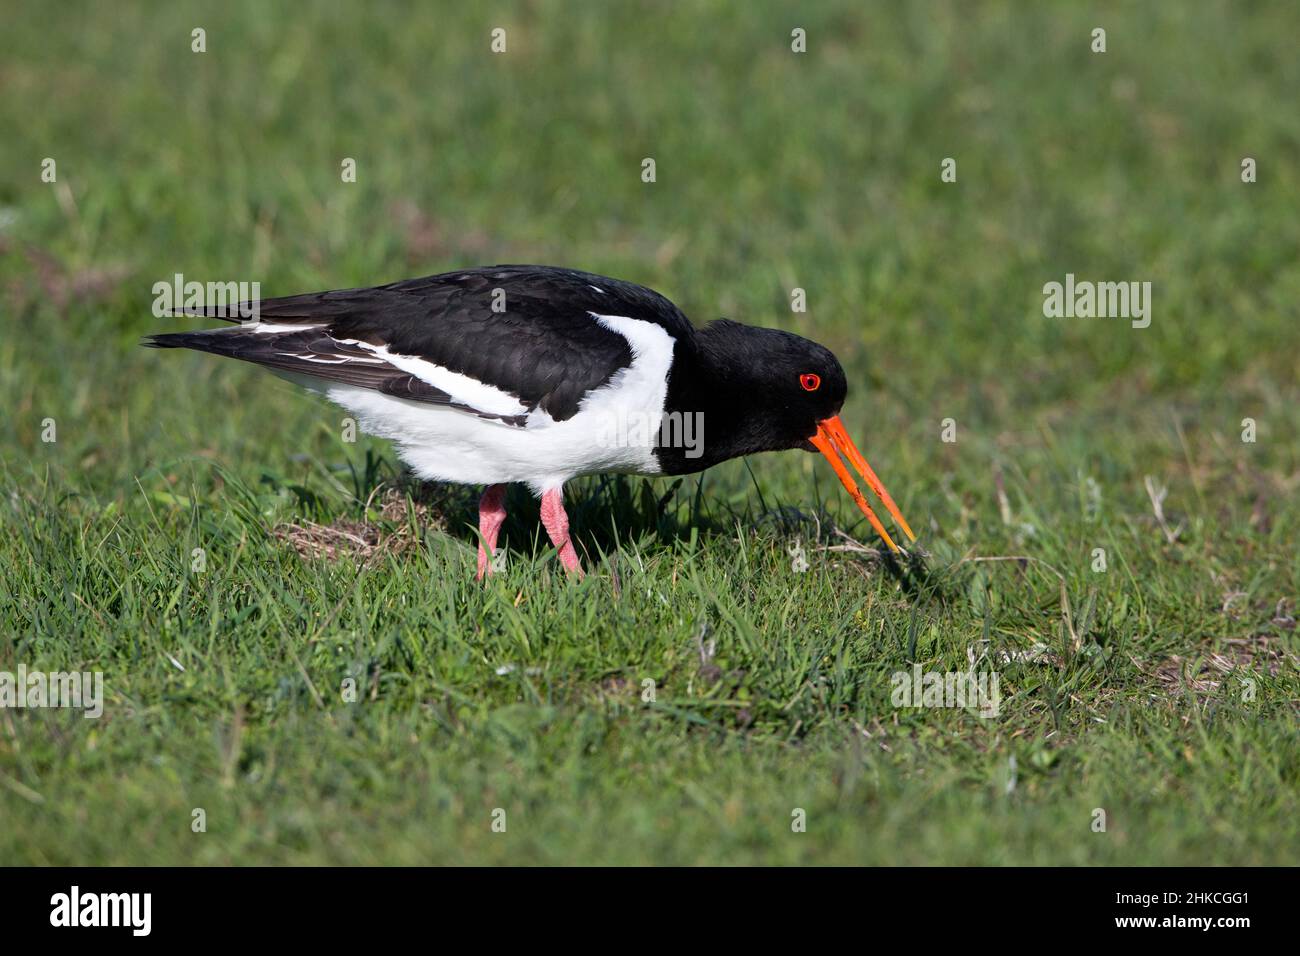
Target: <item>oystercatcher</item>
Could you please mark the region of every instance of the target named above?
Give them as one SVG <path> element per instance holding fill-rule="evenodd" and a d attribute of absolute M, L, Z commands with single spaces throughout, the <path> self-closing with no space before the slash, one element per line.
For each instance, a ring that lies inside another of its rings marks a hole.
<path fill-rule="evenodd" d="M 257 317 L 236 327 L 150 336 L 145 345 L 194 349 L 256 363 L 319 392 L 349 411 L 368 432 L 391 440 L 421 479 L 487 485 L 479 506 L 478 576 L 485 573 L 503 521 L 505 484 L 522 481 L 541 499 L 541 519 L 565 569 L 582 574 L 562 500 L 562 485 L 577 476 L 608 472 L 654 475 L 692 474 L 733 457 L 792 448 L 821 452 L 888 548 L 899 551 L 840 458 L 847 458 L 911 540 L 916 537 L 837 417 L 848 391 L 844 370 L 829 349 L 788 332 L 752 327 L 721 318 L 698 330 L 668 298 L 636 284 L 569 269 L 522 264 L 470 269 L 374 287 L 306 294 L 240 304 L 236 315 Z M 223 317 L 216 308 L 178 310 L 191 314 Z"/>

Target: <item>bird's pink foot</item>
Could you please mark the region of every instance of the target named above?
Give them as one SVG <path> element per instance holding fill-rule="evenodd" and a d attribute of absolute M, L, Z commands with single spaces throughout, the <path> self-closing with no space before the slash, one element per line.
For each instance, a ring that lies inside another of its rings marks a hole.
<path fill-rule="evenodd" d="M 569 521 L 564 507 L 561 488 L 553 488 L 542 495 L 540 512 L 541 520 L 552 542 L 557 549 L 560 562 L 567 571 L 582 576 L 583 572 L 569 533 Z"/>
<path fill-rule="evenodd" d="M 491 573 L 490 557 L 496 546 L 499 531 L 506 516 L 504 505 L 505 484 L 496 484 L 486 487 L 479 504 L 479 526 L 480 538 L 477 561 L 477 579 L 481 580 L 485 574 Z"/>

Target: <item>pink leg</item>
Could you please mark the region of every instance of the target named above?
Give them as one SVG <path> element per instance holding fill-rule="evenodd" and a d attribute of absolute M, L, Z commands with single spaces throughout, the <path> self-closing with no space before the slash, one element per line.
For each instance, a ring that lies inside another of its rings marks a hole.
<path fill-rule="evenodd" d="M 552 542 L 556 546 L 560 560 L 566 571 L 575 572 L 580 578 L 583 574 L 580 563 L 569 534 L 569 521 L 563 505 L 562 488 L 555 488 L 545 492 L 542 497 L 540 512 L 541 520 Z"/>
<path fill-rule="evenodd" d="M 482 579 L 485 573 L 490 573 L 489 556 L 495 549 L 499 531 L 506 516 L 504 505 L 505 489 L 504 483 L 487 486 L 480 500 L 479 509 L 479 523 L 480 539 L 477 563 L 477 579 Z"/>

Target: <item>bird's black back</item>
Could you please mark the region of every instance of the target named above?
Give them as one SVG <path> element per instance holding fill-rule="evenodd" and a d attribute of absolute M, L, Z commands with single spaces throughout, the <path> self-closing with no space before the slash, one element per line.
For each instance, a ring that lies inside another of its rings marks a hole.
<path fill-rule="evenodd" d="M 503 265 L 457 271 L 373 287 L 340 290 L 263 300 L 256 307 L 261 323 L 316 326 L 331 340 L 384 346 L 393 354 L 420 358 L 516 396 L 529 408 L 540 408 L 560 422 L 574 416 L 584 396 L 609 382 L 618 371 L 631 365 L 632 357 L 626 338 L 592 320 L 592 314 L 630 317 L 659 325 L 678 341 L 691 339 L 695 331 L 681 311 L 664 296 L 637 284 L 575 270 L 533 265 Z M 285 369 L 283 350 L 270 357 L 266 337 L 249 334 L 246 349 L 222 331 L 155 336 L 151 345 L 198 348 Z M 331 367 L 315 361 L 298 370 L 329 379 Z M 351 373 L 340 364 L 336 377 Z"/>

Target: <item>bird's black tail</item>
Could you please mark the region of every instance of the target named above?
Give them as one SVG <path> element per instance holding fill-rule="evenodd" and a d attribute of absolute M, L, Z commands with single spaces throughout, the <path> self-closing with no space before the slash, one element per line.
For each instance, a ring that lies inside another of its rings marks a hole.
<path fill-rule="evenodd" d="M 230 334 L 232 330 L 221 329 L 203 331 L 153 334 L 142 340 L 141 345 L 152 348 L 187 348 L 232 357 L 241 357 L 239 353 L 247 350 L 247 343 L 243 341 L 244 337 L 237 334 Z"/>

